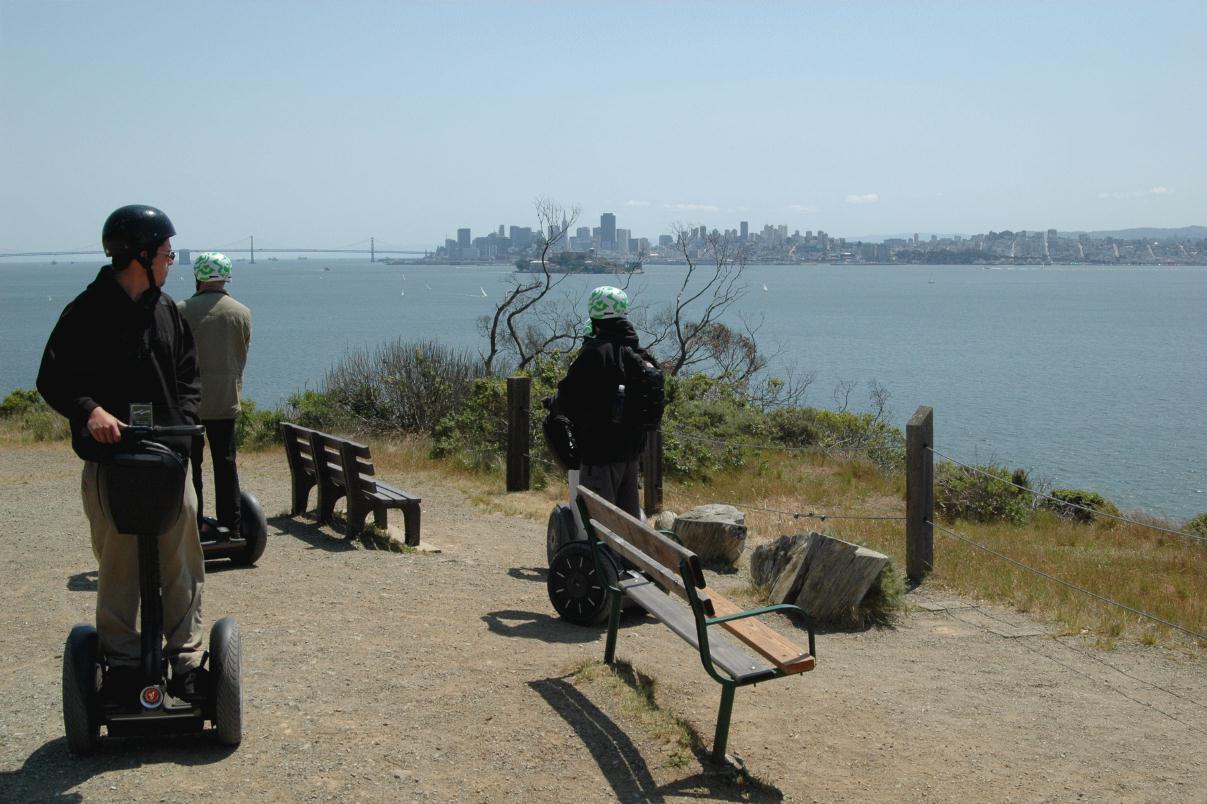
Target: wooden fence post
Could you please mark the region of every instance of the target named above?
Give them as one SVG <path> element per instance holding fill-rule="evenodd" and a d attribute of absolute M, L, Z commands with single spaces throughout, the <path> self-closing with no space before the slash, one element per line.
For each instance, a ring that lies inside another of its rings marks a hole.
<path fill-rule="evenodd" d="M 662 467 L 663 457 L 663 446 L 661 429 L 657 428 L 647 433 L 645 446 L 642 458 L 643 486 L 644 487 L 643 504 L 644 513 L 648 516 L 661 512 L 663 499 Z"/>
<path fill-rule="evenodd" d="M 524 491 L 530 489 L 530 409 L 531 377 L 508 377 L 507 382 L 507 431 L 506 486 L 507 492 Z"/>
<path fill-rule="evenodd" d="M 933 531 L 934 499 L 933 408 L 921 405 L 906 425 L 906 574 L 913 583 L 919 584 L 933 568 Z"/>

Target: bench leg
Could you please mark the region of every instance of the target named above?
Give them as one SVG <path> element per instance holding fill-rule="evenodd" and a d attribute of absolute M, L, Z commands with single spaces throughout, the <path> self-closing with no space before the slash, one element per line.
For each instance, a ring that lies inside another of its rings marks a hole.
<path fill-rule="evenodd" d="M 420 503 L 405 506 L 403 509 L 405 533 L 405 545 L 414 547 L 420 545 Z"/>
<path fill-rule="evenodd" d="M 364 529 L 366 520 L 369 513 L 369 506 L 363 501 L 357 498 L 356 493 L 347 497 L 347 530 L 346 537 L 351 538 L 358 536 Z"/>
<path fill-rule="evenodd" d="M 338 487 L 320 482 L 317 486 L 318 492 L 318 523 L 323 524 L 328 524 L 332 522 L 335 504 L 339 498 L 343 496 L 343 490 Z"/>
<path fill-rule="evenodd" d="M 609 627 L 606 642 L 604 662 L 609 665 L 613 664 L 618 631 L 621 608 L 621 594 L 609 591 L 610 601 Z"/>
<path fill-rule="evenodd" d="M 291 504 L 291 515 L 296 516 L 306 511 L 310 491 L 315 485 L 315 481 L 310 478 L 295 478 L 292 483 Z"/>
<path fill-rule="evenodd" d="M 724 760 L 727 746 L 727 741 L 735 690 L 735 684 L 722 684 L 721 700 L 718 715 L 712 755 L 712 759 L 719 762 Z"/>

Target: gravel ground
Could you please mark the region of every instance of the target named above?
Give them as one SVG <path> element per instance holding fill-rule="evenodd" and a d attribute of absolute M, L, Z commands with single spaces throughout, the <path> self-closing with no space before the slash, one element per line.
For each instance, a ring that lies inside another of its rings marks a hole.
<path fill-rule="evenodd" d="M 483 513 L 437 477 L 388 478 L 424 497 L 423 540 L 441 552 L 402 555 L 351 548 L 309 518 L 279 516 L 289 505 L 284 457 L 271 453 L 241 456 L 243 478 L 270 516 L 270 546 L 257 567 L 246 570 L 212 564 L 205 591 L 205 625 L 226 614 L 236 615 L 242 629 L 245 738 L 237 750 L 218 747 L 208 735 L 106 742 L 94 757 L 69 755 L 62 728 L 60 684 L 62 643 L 72 624 L 92 620 L 96 575 L 78 495 L 79 463 L 64 445 L 5 449 L 0 455 L 0 534 L 6 549 L 0 561 L 0 800 L 299 800 L 570 801 L 718 799 L 1006 801 L 1090 800 L 1207 801 L 1207 673 L 1201 662 L 1160 649 L 1131 647 L 1101 654 L 1074 638 L 1057 638 L 1026 617 L 921 591 L 910 594 L 913 611 L 895 628 L 819 635 L 817 671 L 738 692 L 729 742 L 751 777 L 733 776 L 696 755 L 684 762 L 634 715 L 625 713 L 612 687 L 599 681 L 576 683 L 573 668 L 602 656 L 602 632 L 566 625 L 554 617 L 545 592 L 544 526 L 527 520 Z M 659 708 L 695 726 L 710 745 L 719 692 L 689 648 L 654 621 L 628 616 L 617 655 L 653 681 Z"/>

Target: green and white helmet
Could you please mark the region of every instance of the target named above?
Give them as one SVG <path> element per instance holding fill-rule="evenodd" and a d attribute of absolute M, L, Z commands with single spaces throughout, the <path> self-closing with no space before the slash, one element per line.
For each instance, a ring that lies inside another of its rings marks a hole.
<path fill-rule="evenodd" d="M 219 252 L 204 252 L 195 259 L 193 268 L 195 277 L 198 282 L 212 282 L 216 281 L 229 282 L 231 278 L 232 262 L 227 256 Z"/>
<path fill-rule="evenodd" d="M 624 290 L 611 286 L 602 286 L 596 288 L 591 292 L 588 305 L 590 319 L 597 320 L 619 318 L 625 315 L 629 306 L 629 299 Z"/>

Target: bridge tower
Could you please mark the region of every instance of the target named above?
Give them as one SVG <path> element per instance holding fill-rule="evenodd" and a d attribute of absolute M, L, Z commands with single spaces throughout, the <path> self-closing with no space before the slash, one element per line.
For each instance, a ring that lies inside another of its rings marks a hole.
<path fill-rule="evenodd" d="M 371 263 L 375 262 L 375 239 L 371 235 L 370 241 L 371 249 L 370 247 L 371 255 Z"/>
<path fill-rule="evenodd" d="M 255 264 L 254 238 L 254 234 L 249 236 L 250 242 L 250 264 Z"/>

